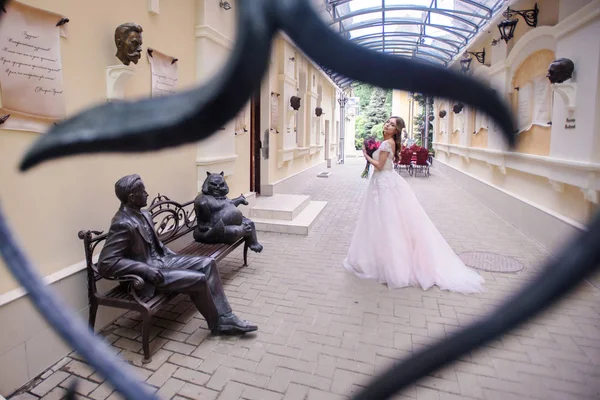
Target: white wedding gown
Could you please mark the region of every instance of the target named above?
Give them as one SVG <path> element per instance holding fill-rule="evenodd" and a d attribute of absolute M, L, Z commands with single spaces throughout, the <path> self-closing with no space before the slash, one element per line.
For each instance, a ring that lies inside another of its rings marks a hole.
<path fill-rule="evenodd" d="M 384 151 L 389 153 L 384 169 L 373 171 L 368 187 L 365 200 L 362 205 L 347 257 L 342 264 L 346 269 L 361 278 L 377 280 L 391 288 L 417 286 L 426 290 L 435 284 L 443 290 L 465 293 L 475 293 L 483 291 L 484 278 L 473 270 L 465 266 L 441 235 L 427 215 L 408 184 L 393 168 L 393 156 L 390 143 L 385 140 L 373 156 L 374 160 L 379 160 L 379 154 Z"/>

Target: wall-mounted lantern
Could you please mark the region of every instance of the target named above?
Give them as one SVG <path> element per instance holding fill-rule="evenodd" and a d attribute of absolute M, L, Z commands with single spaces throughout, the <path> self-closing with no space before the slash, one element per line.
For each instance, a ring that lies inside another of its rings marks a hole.
<path fill-rule="evenodd" d="M 514 37 L 514 32 L 518 22 L 518 18 L 510 19 L 516 15 L 520 15 L 525 21 L 528 26 L 533 27 L 537 27 L 539 10 L 536 2 L 534 8 L 535 9 L 523 10 L 514 10 L 509 7 L 507 9 L 503 14 L 506 19 L 500 22 L 497 26 L 499 30 L 500 34 L 500 38 L 507 42 Z"/>
<path fill-rule="evenodd" d="M 461 68 L 461 72 L 465 74 L 469 71 L 472 60 L 472 58 L 466 53 L 465 53 L 460 61 Z"/>
<path fill-rule="evenodd" d="M 466 51 L 463 56 L 463 57 L 460 62 L 461 66 L 461 72 L 465 73 L 465 74 L 469 71 L 472 60 L 473 59 L 469 56 L 472 55 L 476 58 L 479 63 L 484 64 L 485 62 L 485 48 L 480 52 L 474 52 Z"/>

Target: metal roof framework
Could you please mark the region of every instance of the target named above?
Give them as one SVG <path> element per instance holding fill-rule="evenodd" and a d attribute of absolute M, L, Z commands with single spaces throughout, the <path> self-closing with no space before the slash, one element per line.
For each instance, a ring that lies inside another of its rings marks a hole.
<path fill-rule="evenodd" d="M 362 46 L 378 51 L 446 66 L 460 53 L 465 51 L 468 44 L 488 21 L 504 8 L 506 0 L 332 0 L 323 0 L 326 8 L 331 15 L 330 24 L 340 35 Z M 337 85 L 344 90 L 355 81 L 332 71 L 326 71 Z"/>

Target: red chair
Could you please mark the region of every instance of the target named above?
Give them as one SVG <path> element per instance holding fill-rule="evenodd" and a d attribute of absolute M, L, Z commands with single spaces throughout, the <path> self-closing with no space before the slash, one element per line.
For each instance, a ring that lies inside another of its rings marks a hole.
<path fill-rule="evenodd" d="M 428 149 L 424 148 L 420 148 L 416 153 L 416 161 L 414 167 L 414 175 L 416 176 L 418 172 L 422 172 L 426 177 L 430 177 L 430 172 L 429 168 L 430 166 Z"/>
<path fill-rule="evenodd" d="M 413 172 L 413 168 L 411 160 L 412 156 L 412 152 L 407 149 L 405 149 L 400 152 L 400 158 L 399 162 L 395 165 L 396 169 L 396 170 L 399 174 L 401 170 L 404 169 L 412 176 Z"/>
<path fill-rule="evenodd" d="M 416 144 L 413 144 L 409 149 L 412 155 L 411 160 L 411 161 L 414 165 L 416 162 L 416 156 L 417 152 L 422 148 Z"/>

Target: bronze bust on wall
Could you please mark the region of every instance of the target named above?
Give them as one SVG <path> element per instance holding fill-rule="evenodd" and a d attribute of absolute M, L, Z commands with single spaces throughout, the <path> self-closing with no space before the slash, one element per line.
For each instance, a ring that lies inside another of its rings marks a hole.
<path fill-rule="evenodd" d="M 142 42 L 142 36 L 143 28 L 139 25 L 135 23 L 125 23 L 118 26 L 115 30 L 115 43 L 117 50 L 116 56 L 123 64 L 128 66 L 132 62 L 136 65 L 141 57 L 143 40 Z"/>
<path fill-rule="evenodd" d="M 573 61 L 567 58 L 560 58 L 553 61 L 549 66 L 548 71 L 546 76 L 552 84 L 558 83 L 562 83 L 567 80 L 571 78 L 574 71 L 574 65 Z"/>

